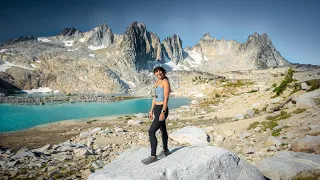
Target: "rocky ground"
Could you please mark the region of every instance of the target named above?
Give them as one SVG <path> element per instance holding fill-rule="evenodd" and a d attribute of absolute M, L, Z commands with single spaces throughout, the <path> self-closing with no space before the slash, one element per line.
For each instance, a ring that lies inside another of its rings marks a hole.
<path fill-rule="evenodd" d="M 293 80 L 289 82 L 278 97 L 273 90 L 281 85 L 288 78 L 288 69 L 276 69 L 268 71 L 232 72 L 220 74 L 227 79 L 212 79 L 198 75 L 181 81 L 180 86 L 175 92 L 195 98 L 190 105 L 171 110 L 167 122 L 169 134 L 169 146 L 185 146 L 201 144 L 218 146 L 235 153 L 242 159 L 260 168 L 264 175 L 272 178 L 264 168 L 263 163 L 268 157 L 273 157 L 277 153 L 287 151 L 306 152 L 319 159 L 320 147 L 320 92 L 317 81 L 309 81 L 315 79 L 320 79 L 319 70 L 305 71 L 297 71 L 293 73 Z M 139 146 L 149 147 L 148 136 L 148 129 L 151 123 L 145 114 L 141 114 L 85 120 L 78 123 L 73 121 L 56 123 L 32 129 L 27 131 L 1 134 L 0 168 L 1 179 L 21 178 L 42 179 L 86 179 L 90 174 L 111 162 L 123 151 L 132 147 Z M 200 137 L 200 141 L 180 136 L 186 131 Z M 320 167 L 319 163 L 312 165 L 312 173 L 316 176 Z M 50 138 L 38 139 L 46 133 L 50 134 Z M 160 135 L 158 133 L 159 150 L 161 150 Z M 310 177 L 307 172 L 303 177 Z"/>

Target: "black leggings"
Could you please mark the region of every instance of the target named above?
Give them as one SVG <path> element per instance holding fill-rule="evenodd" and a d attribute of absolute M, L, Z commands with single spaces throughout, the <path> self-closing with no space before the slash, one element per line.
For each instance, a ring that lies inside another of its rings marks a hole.
<path fill-rule="evenodd" d="M 166 109 L 165 118 L 163 121 L 160 121 L 159 118 L 160 115 L 162 110 L 163 105 L 155 105 L 154 110 L 154 117 L 155 117 L 149 129 L 149 135 L 151 147 L 151 156 L 156 156 L 157 142 L 156 136 L 155 134 L 158 129 L 160 129 L 161 130 L 163 146 L 163 150 L 165 150 L 165 152 L 168 148 L 167 146 L 168 140 L 168 136 L 166 128 L 166 123 L 165 121 L 167 117 L 169 112 L 168 108 Z"/>

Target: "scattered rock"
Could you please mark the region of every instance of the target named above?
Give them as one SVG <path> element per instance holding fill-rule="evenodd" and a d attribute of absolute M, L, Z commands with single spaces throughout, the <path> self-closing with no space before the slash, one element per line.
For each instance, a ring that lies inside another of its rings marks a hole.
<path fill-rule="evenodd" d="M 211 132 L 215 130 L 215 128 L 211 126 L 207 126 L 207 127 L 201 129 L 207 133 Z"/>
<path fill-rule="evenodd" d="M 259 132 L 261 129 L 261 127 L 257 127 L 253 130 L 256 132 Z"/>
<path fill-rule="evenodd" d="M 199 103 L 199 101 L 197 100 L 192 100 L 191 104 L 196 105 L 200 104 Z"/>
<path fill-rule="evenodd" d="M 307 153 L 300 153 L 285 151 L 280 151 L 282 152 L 277 152 L 274 157 L 267 158 L 261 161 L 257 166 L 262 172 L 265 176 L 273 180 L 287 179 L 291 179 L 295 176 L 302 171 L 309 170 L 314 170 L 319 168 L 320 164 L 320 156 L 318 155 L 311 154 Z"/>
<path fill-rule="evenodd" d="M 231 129 L 227 130 L 221 132 L 228 137 L 229 137 L 235 134 L 235 131 Z"/>
<path fill-rule="evenodd" d="M 95 128 L 89 132 L 92 134 L 96 133 L 102 130 L 101 129 L 100 127 L 99 127 Z"/>
<path fill-rule="evenodd" d="M 24 148 L 26 147 L 22 148 L 16 153 L 17 154 L 11 157 L 13 159 L 20 159 L 26 157 L 35 157 L 35 154 L 26 148 Z"/>
<path fill-rule="evenodd" d="M 124 130 L 123 129 L 119 127 L 115 127 L 114 129 L 115 133 L 124 132 Z"/>
<path fill-rule="evenodd" d="M 250 118 L 254 117 L 255 113 L 252 109 L 248 109 L 247 108 L 246 113 Z"/>
<path fill-rule="evenodd" d="M 130 120 L 126 123 L 129 125 L 140 125 L 142 122 L 143 121 L 137 120 Z"/>
<path fill-rule="evenodd" d="M 308 90 L 310 87 L 304 82 L 302 82 L 301 85 L 301 89 L 304 90 Z"/>
<path fill-rule="evenodd" d="M 283 101 L 283 98 L 281 97 L 277 97 L 272 99 L 269 101 L 273 104 L 277 104 Z"/>
<path fill-rule="evenodd" d="M 167 119 L 171 121 L 175 121 L 178 120 L 178 115 L 168 115 Z"/>
<path fill-rule="evenodd" d="M 86 158 L 89 154 L 88 149 L 86 148 L 77 148 L 79 149 L 74 149 L 73 153 L 74 151 L 74 156 L 78 158 Z"/>
<path fill-rule="evenodd" d="M 234 119 L 239 120 L 241 120 L 245 118 L 245 115 L 243 114 L 236 114 L 234 117 Z"/>
<path fill-rule="evenodd" d="M 89 176 L 90 175 L 93 173 L 94 173 L 94 171 L 90 169 L 87 169 L 82 172 L 82 177 L 83 179 L 87 179 Z"/>
<path fill-rule="evenodd" d="M 191 145 L 206 145 L 208 144 L 207 137 L 208 137 L 206 133 L 201 129 L 194 126 L 188 126 L 177 130 L 169 135 L 173 140 L 178 142 L 181 143 L 187 143 Z"/>
<path fill-rule="evenodd" d="M 299 98 L 296 102 L 296 107 L 300 109 L 306 109 L 311 108 L 316 106 L 315 101 L 313 99 L 309 98 Z"/>
<path fill-rule="evenodd" d="M 308 135 L 303 138 L 293 141 L 292 146 L 292 150 L 296 152 L 306 152 L 320 154 L 320 136 L 308 136 Z"/>
<path fill-rule="evenodd" d="M 46 145 L 39 149 L 36 150 L 39 152 L 43 152 L 49 149 L 50 145 L 49 143 L 48 145 Z"/>
<path fill-rule="evenodd" d="M 239 134 L 239 137 L 242 138 L 247 138 L 251 136 L 251 133 L 247 132 L 246 132 Z"/>
<path fill-rule="evenodd" d="M 278 150 L 278 146 L 277 148 L 274 144 L 273 146 L 270 146 L 267 151 L 277 151 Z"/>
<path fill-rule="evenodd" d="M 271 146 L 272 145 L 280 146 L 283 142 L 283 141 L 277 138 L 273 137 L 269 137 L 266 142 L 266 144 Z"/>
<path fill-rule="evenodd" d="M 219 143 L 223 142 L 225 139 L 225 137 L 221 136 L 223 135 L 218 134 L 214 136 L 214 142 Z"/>
<path fill-rule="evenodd" d="M 250 147 L 246 149 L 245 153 L 248 154 L 253 154 L 257 151 L 255 150 L 257 149 Z"/>
<path fill-rule="evenodd" d="M 136 118 L 140 119 L 145 118 L 148 116 L 144 113 L 138 113 L 134 115 L 136 116 Z"/>
<path fill-rule="evenodd" d="M 308 130 L 308 135 L 315 136 L 316 136 L 320 135 L 320 125 L 315 125 L 313 126 L 309 126 L 311 130 L 309 132 Z"/>

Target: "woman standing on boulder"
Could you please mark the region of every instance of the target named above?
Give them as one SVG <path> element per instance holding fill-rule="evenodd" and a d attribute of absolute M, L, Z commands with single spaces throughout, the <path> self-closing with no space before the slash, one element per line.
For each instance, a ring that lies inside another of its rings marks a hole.
<path fill-rule="evenodd" d="M 149 113 L 149 118 L 151 119 L 154 117 L 153 121 L 149 129 L 149 136 L 151 148 L 151 156 L 148 158 L 141 161 L 145 164 L 149 164 L 158 160 L 157 157 L 156 153 L 157 145 L 157 141 L 155 133 L 159 129 L 161 130 L 163 146 L 163 151 L 158 155 L 161 156 L 166 156 L 170 153 L 169 152 L 167 145 L 168 141 L 168 135 L 166 127 L 166 123 L 165 121 L 167 117 L 169 112 L 168 108 L 168 104 L 170 91 L 170 85 L 167 77 L 166 76 L 166 72 L 164 68 L 160 67 L 155 67 L 153 71 L 154 71 L 154 75 L 157 77 L 157 81 L 154 85 L 153 90 L 153 98 L 150 112 Z"/>

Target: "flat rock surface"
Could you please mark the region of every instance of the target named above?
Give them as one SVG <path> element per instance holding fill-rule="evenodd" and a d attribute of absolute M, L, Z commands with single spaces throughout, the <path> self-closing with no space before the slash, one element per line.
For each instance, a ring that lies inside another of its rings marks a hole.
<path fill-rule="evenodd" d="M 172 154 L 160 160 L 148 165 L 141 164 L 141 160 L 147 157 L 150 152 L 150 148 L 132 148 L 120 155 L 118 159 L 107 165 L 101 170 L 96 172 L 89 176 L 89 180 L 109 179 L 116 180 L 145 179 L 152 180 L 150 179 L 190 180 L 199 179 L 203 180 L 210 179 L 228 179 L 232 180 L 236 179 L 251 180 L 249 179 L 256 180 L 265 179 L 264 177 L 258 169 L 228 151 L 224 149 L 212 146 L 204 146 L 200 147 L 195 146 L 191 147 L 182 147 L 171 149 Z"/>

